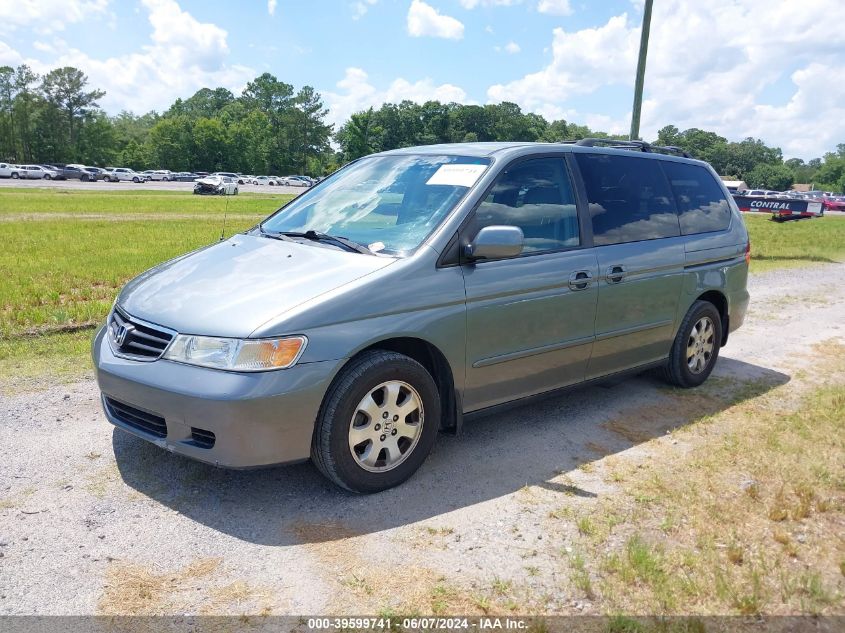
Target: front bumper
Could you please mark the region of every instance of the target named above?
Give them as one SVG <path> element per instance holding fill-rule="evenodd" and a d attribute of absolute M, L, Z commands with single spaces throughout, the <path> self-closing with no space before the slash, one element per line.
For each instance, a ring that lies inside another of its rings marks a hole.
<path fill-rule="evenodd" d="M 102 394 L 105 415 L 112 424 L 170 451 L 222 467 L 251 468 L 304 460 L 309 457 L 314 424 L 323 396 L 342 361 L 329 361 L 300 364 L 286 370 L 250 373 L 227 372 L 191 366 L 164 360 L 150 362 L 132 361 L 115 356 L 105 334 L 104 327 L 94 337 L 92 353 L 97 380 Z M 164 420 L 166 431 L 162 436 L 133 423 L 105 403 L 108 399 Z M 215 438 L 212 448 L 204 448 L 193 439 L 191 428 L 213 433 Z"/>
<path fill-rule="evenodd" d="M 222 189 L 218 187 L 207 186 L 203 185 L 194 185 L 194 193 L 201 195 L 218 195 L 224 192 Z"/>

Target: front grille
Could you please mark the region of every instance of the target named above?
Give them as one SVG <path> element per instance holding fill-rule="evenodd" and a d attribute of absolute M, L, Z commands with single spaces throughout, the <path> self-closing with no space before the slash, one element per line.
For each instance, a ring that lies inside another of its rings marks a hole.
<path fill-rule="evenodd" d="M 215 434 L 208 430 L 191 427 L 191 437 L 194 444 L 201 448 L 208 449 L 212 448 L 215 444 L 216 438 Z"/>
<path fill-rule="evenodd" d="M 160 357 L 171 341 L 174 334 L 167 330 L 139 320 L 128 315 L 116 306 L 110 317 L 109 324 L 109 336 L 112 344 L 117 352 L 142 359 L 154 360 Z"/>
<path fill-rule="evenodd" d="M 167 429 L 165 419 L 156 415 L 136 408 L 117 401 L 111 398 L 107 397 L 105 401 L 110 414 L 119 421 L 129 426 L 160 438 L 166 437 L 167 433 Z"/>

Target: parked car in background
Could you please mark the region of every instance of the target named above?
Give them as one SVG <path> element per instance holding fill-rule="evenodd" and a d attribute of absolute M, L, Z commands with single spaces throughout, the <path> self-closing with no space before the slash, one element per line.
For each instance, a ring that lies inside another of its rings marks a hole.
<path fill-rule="evenodd" d="M 287 176 L 280 179 L 280 184 L 285 186 L 306 187 L 310 187 L 311 185 L 310 181 L 306 180 L 299 176 Z"/>
<path fill-rule="evenodd" d="M 173 180 L 177 182 L 194 182 L 198 177 L 196 173 L 190 172 L 178 172 L 173 175 Z"/>
<path fill-rule="evenodd" d="M 278 180 L 275 177 L 262 175 L 255 178 L 255 184 L 260 185 L 266 185 L 275 186 L 279 184 Z"/>
<path fill-rule="evenodd" d="M 49 168 L 38 165 L 33 165 L 22 165 L 16 166 L 11 169 L 10 178 L 29 179 L 41 179 L 50 180 L 58 177 L 58 172 L 54 169 Z"/>
<path fill-rule="evenodd" d="M 197 177 L 205 177 L 210 175 L 210 173 L 209 172 L 201 171 L 196 171 L 198 172 L 194 172 Z"/>
<path fill-rule="evenodd" d="M 58 180 L 66 180 L 62 170 L 53 165 L 42 164 L 38 165 L 45 170 L 51 173 L 51 178 Z"/>
<path fill-rule="evenodd" d="M 197 180 L 193 190 L 193 194 L 208 195 L 237 195 L 239 190 L 237 180 L 228 176 L 213 175 Z"/>
<path fill-rule="evenodd" d="M 0 177 L 5 178 L 11 178 L 11 175 L 14 165 L 4 162 L 0 162 Z"/>
<path fill-rule="evenodd" d="M 175 180 L 175 175 L 169 170 L 160 169 L 158 170 L 149 170 L 149 180 L 166 182 Z M 143 172 L 146 174 L 148 172 Z"/>
<path fill-rule="evenodd" d="M 210 175 L 217 176 L 221 177 L 230 178 L 237 183 L 239 175 L 232 172 L 215 172 Z"/>
<path fill-rule="evenodd" d="M 575 144 L 471 143 L 405 148 L 362 158 L 289 203 L 249 231 L 169 261 L 138 276 L 123 288 L 93 342 L 93 359 L 105 414 L 110 423 L 163 449 L 218 466 L 255 467 L 310 459 L 327 478 L 345 489 L 370 494 L 401 484 L 424 463 L 441 430 L 458 431 L 465 415 L 608 376 L 659 368 L 667 382 L 686 389 L 705 383 L 731 333 L 742 325 L 750 299 L 747 287 L 751 243 L 741 215 L 715 170 L 704 162 L 658 152 L 673 150 L 615 140 L 585 139 Z"/>
<path fill-rule="evenodd" d="M 257 184 L 255 175 L 238 175 L 237 180 L 238 184 L 242 185 L 247 184 Z"/>
<path fill-rule="evenodd" d="M 93 180 L 97 181 L 98 180 L 104 180 L 107 173 L 105 169 L 97 167 L 87 166 L 86 165 L 85 170 L 93 174 Z"/>
<path fill-rule="evenodd" d="M 68 165 L 56 166 L 56 169 L 64 179 L 76 179 L 84 182 L 95 181 L 102 178 L 103 175 L 94 170 L 97 168 L 92 168 L 79 164 L 66 164 Z"/>
<path fill-rule="evenodd" d="M 838 211 L 840 212 L 845 211 L 845 196 L 828 196 L 822 199 L 823 206 L 826 211 Z"/>
<path fill-rule="evenodd" d="M 130 182 L 138 183 L 145 182 L 146 178 L 143 174 L 139 174 L 130 168 L 113 168 L 110 170 L 106 170 L 106 174 L 104 180 L 111 182 L 132 181 Z"/>

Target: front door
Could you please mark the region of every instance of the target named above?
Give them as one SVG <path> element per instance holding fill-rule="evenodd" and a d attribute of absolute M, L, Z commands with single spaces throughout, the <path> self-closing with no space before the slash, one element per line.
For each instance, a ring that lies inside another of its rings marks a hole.
<path fill-rule="evenodd" d="M 521 227 L 525 238 L 523 255 L 515 258 L 463 264 L 467 308 L 467 370 L 463 410 L 471 411 L 583 381 L 591 350 L 596 312 L 598 265 L 592 250 L 581 248 L 583 242 L 571 180 L 563 156 L 526 159 L 509 167 L 498 178 L 462 233 L 462 241 L 469 241 L 482 226 L 508 225 Z"/>

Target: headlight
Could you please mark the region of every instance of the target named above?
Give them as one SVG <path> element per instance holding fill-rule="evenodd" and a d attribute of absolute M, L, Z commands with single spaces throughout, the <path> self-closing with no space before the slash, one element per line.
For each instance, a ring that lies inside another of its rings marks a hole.
<path fill-rule="evenodd" d="M 263 371 L 288 368 L 295 364 L 305 347 L 308 340 L 303 336 L 296 336 L 273 339 L 236 339 L 187 335 L 177 334 L 162 358 L 188 364 L 233 371 Z"/>

